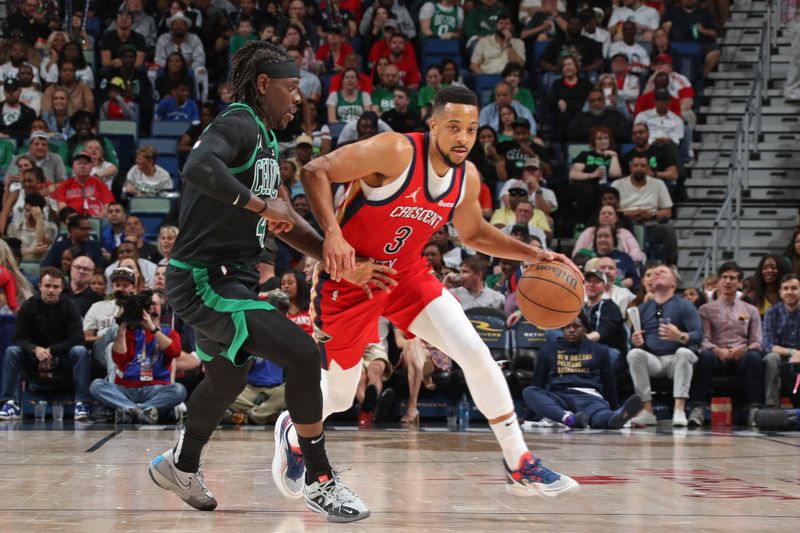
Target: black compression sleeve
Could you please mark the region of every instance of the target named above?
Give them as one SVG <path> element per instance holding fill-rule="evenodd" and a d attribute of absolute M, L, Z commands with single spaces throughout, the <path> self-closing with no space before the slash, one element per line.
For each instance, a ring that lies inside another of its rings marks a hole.
<path fill-rule="evenodd" d="M 245 111 L 236 111 L 227 116 L 218 118 L 208 130 L 202 134 L 199 141 L 191 151 L 183 171 L 183 179 L 189 184 L 197 188 L 204 194 L 225 203 L 243 206 L 250 200 L 250 190 L 244 185 L 229 171 L 229 167 L 235 167 L 251 156 L 257 142 L 258 126 Z"/>

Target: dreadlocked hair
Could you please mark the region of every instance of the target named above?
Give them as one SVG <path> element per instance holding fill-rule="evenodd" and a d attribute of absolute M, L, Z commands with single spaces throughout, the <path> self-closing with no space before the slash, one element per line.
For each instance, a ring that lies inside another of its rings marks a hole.
<path fill-rule="evenodd" d="M 232 59 L 232 65 L 230 77 L 230 81 L 233 87 L 233 101 L 243 102 L 253 108 L 263 121 L 267 119 L 266 112 L 262 107 L 256 85 L 258 67 L 265 63 L 270 64 L 294 61 L 283 50 L 274 44 L 263 41 L 249 41 L 235 53 Z"/>

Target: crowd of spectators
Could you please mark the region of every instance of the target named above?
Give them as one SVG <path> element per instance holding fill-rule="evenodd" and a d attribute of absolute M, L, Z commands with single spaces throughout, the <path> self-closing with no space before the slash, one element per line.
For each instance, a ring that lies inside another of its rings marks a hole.
<path fill-rule="evenodd" d="M 89 415 L 89 396 L 115 412 L 116 420 L 150 423 L 183 401 L 202 367 L 191 332 L 172 312 L 164 291 L 164 269 L 176 238 L 181 164 L 206 126 L 233 100 L 227 77 L 232 55 L 250 40 L 267 40 L 283 47 L 301 69 L 302 104 L 292 124 L 278 133 L 281 177 L 297 212 L 315 224 L 298 175 L 303 164 L 340 146 L 387 131 L 424 132 L 436 91 L 456 83 L 475 88 L 481 103 L 477 140 L 468 158 L 482 174 L 481 207 L 486 220 L 516 238 L 569 253 L 587 274 L 586 321 L 570 324 L 566 342 L 579 351 L 587 348 L 605 369 L 632 376 L 633 389 L 645 404 L 639 422 L 650 423 L 650 376 L 673 377 L 677 424 L 693 382 L 707 383 L 714 372 L 735 371 L 747 377 L 749 405 L 775 404 L 782 362 L 795 359 L 797 291 L 787 275 L 799 273 L 800 241 L 796 234 L 785 256 L 767 255 L 751 279 L 722 272 L 716 301 L 728 303 L 731 283 L 749 303 L 736 299 L 736 318 L 754 329 L 718 332 L 714 324 L 727 309 L 712 301 L 705 312 L 675 299 L 678 244 L 671 218 L 682 198 L 702 90 L 721 53 L 716 41 L 727 15 L 727 3 L 695 0 L 602 1 L 398 0 L 114 0 L 100 1 L 10 0 L 0 48 L 0 167 L 4 188 L 0 213 L 0 287 L 5 311 L 18 315 L 15 335 L 4 361 L 1 419 L 19 415 L 18 379 L 56 367 L 73 368 L 76 418 Z M 436 233 L 424 252 L 437 276 L 469 307 L 495 307 L 518 320 L 515 289 L 524 265 L 482 256 L 463 247 L 449 225 Z M 388 331 L 382 344 L 367 349 L 359 404 L 380 404 L 388 395 L 384 384 L 399 361 L 385 353 L 402 351 L 412 397 L 403 420 L 414 421 L 420 383 L 431 389 L 431 368 L 448 368 L 446 353 Z M 264 252 L 258 267 L 262 289 L 286 304 L 288 317 L 310 330 L 308 286 L 315 263 L 279 242 Z M 255 364 L 248 388 L 232 407 L 232 421 L 263 423 L 273 419 L 283 404 L 280 369 Z M 161 122 L 183 123 L 187 130 L 175 141 L 176 166 L 149 142 L 120 143 L 100 132 L 100 123 L 134 123 L 133 138 L 148 139 Z M 54 305 L 81 318 L 82 331 L 39 331 L 26 321 Z M 137 199 L 158 197 L 169 198 L 173 207 L 156 226 L 129 210 Z M 145 296 L 139 319 L 121 320 L 128 297 Z M 706 288 L 687 288 L 684 296 L 695 303 L 711 298 Z M 626 325 L 626 310 L 639 306 L 640 329 Z M 598 395 L 617 388 L 597 381 Z M 588 342 L 609 348 L 603 356 Z M 614 414 L 603 410 L 603 425 Z M 607 402 L 617 408 L 616 391 Z M 557 355 L 545 359 L 558 368 Z"/>

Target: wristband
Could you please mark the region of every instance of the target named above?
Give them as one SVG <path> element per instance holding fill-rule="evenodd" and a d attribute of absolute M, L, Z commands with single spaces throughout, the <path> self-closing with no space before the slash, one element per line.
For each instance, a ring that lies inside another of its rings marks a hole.
<path fill-rule="evenodd" d="M 156 335 L 160 330 L 160 328 L 159 327 L 155 327 L 149 332 L 153 335 Z"/>
<path fill-rule="evenodd" d="M 260 215 L 268 209 L 268 204 L 266 200 L 262 200 L 264 201 L 264 205 L 260 211 L 256 212 L 256 214 Z"/>

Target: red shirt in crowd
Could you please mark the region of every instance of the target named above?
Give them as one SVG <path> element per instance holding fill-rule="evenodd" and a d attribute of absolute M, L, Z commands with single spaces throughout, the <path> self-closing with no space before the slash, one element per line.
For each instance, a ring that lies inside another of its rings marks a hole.
<path fill-rule="evenodd" d="M 634 115 L 639 114 L 640 112 L 655 108 L 655 91 L 651 91 L 643 94 L 638 97 L 635 104 Z M 671 111 L 680 117 L 682 112 L 680 102 L 677 98 L 671 97 L 669 109 Z"/>
<path fill-rule="evenodd" d="M 359 83 L 359 90 L 371 94 L 373 90 L 373 82 L 371 77 L 362 73 L 358 73 Z M 341 90 L 342 84 L 343 72 L 338 72 L 332 76 L 329 86 L 329 94 Z"/>
<path fill-rule="evenodd" d="M 287 313 L 287 318 L 299 326 L 310 335 L 314 336 L 313 335 L 313 325 L 308 311 L 301 311 L 295 314 L 291 314 Z"/>
<path fill-rule="evenodd" d="M 1 266 L 0 267 L 0 290 L 5 296 L 7 305 L 12 312 L 16 312 L 19 307 L 16 294 L 16 281 L 11 272 L 7 269 Z"/>
<path fill-rule="evenodd" d="M 336 65 L 342 67 L 344 66 L 344 61 L 347 56 L 354 53 L 352 47 L 347 43 L 341 43 L 340 48 L 340 52 L 337 60 L 336 61 Z M 328 43 L 323 43 L 317 51 L 316 55 L 316 59 L 321 62 L 325 62 L 331 53 L 331 45 Z"/>
<path fill-rule="evenodd" d="M 75 209 L 78 214 L 94 217 L 101 215 L 107 205 L 115 201 L 114 197 L 104 182 L 94 176 L 90 176 L 82 183 L 74 176 L 59 184 L 53 195 L 54 199 L 60 203 L 64 203 L 69 207 Z"/>

